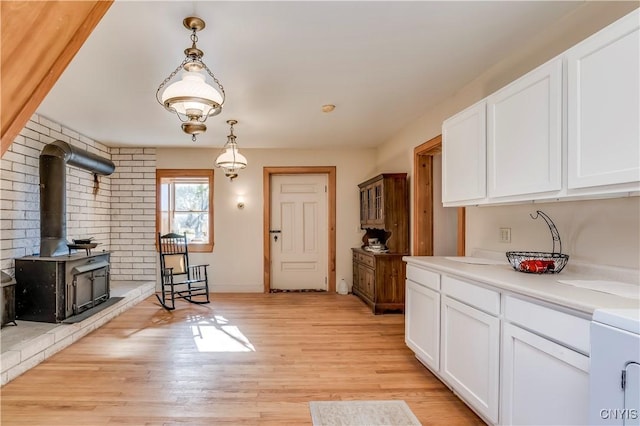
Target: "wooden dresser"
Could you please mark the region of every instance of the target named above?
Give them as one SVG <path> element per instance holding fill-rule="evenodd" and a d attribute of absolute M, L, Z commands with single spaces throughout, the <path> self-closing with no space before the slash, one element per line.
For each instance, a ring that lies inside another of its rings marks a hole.
<path fill-rule="evenodd" d="M 352 292 L 363 300 L 372 310 L 376 314 L 387 312 L 404 312 L 405 274 L 406 266 L 401 257 L 409 254 L 409 207 L 407 177 L 406 173 L 380 174 L 360 184 L 360 225 L 366 232 L 362 240 L 364 245 L 352 249 L 353 257 L 353 283 Z M 376 238 L 387 246 L 388 252 L 373 252 L 365 249 L 369 238 Z"/>

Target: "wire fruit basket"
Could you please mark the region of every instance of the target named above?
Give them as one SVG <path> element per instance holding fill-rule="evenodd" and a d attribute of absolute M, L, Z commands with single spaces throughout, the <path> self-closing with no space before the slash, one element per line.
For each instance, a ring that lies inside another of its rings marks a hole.
<path fill-rule="evenodd" d="M 551 252 L 517 251 L 512 251 L 506 252 L 506 256 L 511 265 L 516 271 L 528 273 L 557 273 L 561 272 L 568 262 L 569 258 L 568 254 L 562 254 L 562 246 L 560 236 L 555 225 L 548 215 L 541 211 L 536 211 L 536 215 L 529 214 L 532 219 L 543 218 L 547 224 L 551 232 L 553 248 Z M 558 244 L 558 251 L 556 251 L 556 241 Z"/>

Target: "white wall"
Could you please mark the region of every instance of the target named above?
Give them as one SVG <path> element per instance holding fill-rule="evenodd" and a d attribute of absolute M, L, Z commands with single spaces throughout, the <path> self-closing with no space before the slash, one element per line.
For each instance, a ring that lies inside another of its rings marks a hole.
<path fill-rule="evenodd" d="M 111 257 L 111 279 L 115 281 L 146 281 L 153 280 L 157 273 L 156 230 L 155 224 L 156 212 L 155 148 L 122 148 L 110 148 L 112 160 L 117 168 L 111 177 L 112 191 L 110 203 L 111 223 L 110 243 L 112 252 Z"/>
<path fill-rule="evenodd" d="M 375 149 L 333 150 L 243 149 L 239 140 L 241 153 L 247 157 L 248 167 L 233 181 L 229 181 L 220 170 L 215 169 L 214 186 L 214 253 L 191 253 L 196 262 L 210 264 L 211 291 L 230 291 L 263 292 L 263 168 L 289 166 L 336 166 L 336 280 L 344 279 L 350 284 L 352 280 L 352 258 L 350 249 L 360 245 L 363 232 L 359 230 L 359 197 L 357 184 L 373 176 Z M 157 169 L 212 168 L 215 159 L 220 153 L 220 149 L 179 149 L 157 148 Z M 246 207 L 240 211 L 236 205 L 241 195 Z"/>
<path fill-rule="evenodd" d="M 495 251 L 552 251 L 552 240 L 549 229 L 543 219 L 532 220 L 529 215 L 541 210 L 550 217 L 558 229 L 562 243 L 562 252 L 570 255 L 570 259 L 579 260 L 584 262 L 639 269 L 640 265 L 640 198 L 636 197 L 582 201 L 526 204 L 513 206 L 475 207 L 467 208 L 468 223 L 475 225 L 467 228 L 467 247 L 472 251 L 477 248 Z M 510 244 L 502 243 L 498 241 L 500 227 L 512 228 Z"/>
<path fill-rule="evenodd" d="M 556 203 L 549 206 L 508 206 L 470 209 L 466 219 L 467 231 L 467 252 L 477 248 L 504 251 L 508 246 L 496 246 L 498 223 L 505 223 L 512 228 L 513 237 L 521 249 L 533 249 L 538 246 L 550 250 L 547 245 L 542 245 L 547 232 L 546 225 L 532 222 L 528 217 L 528 212 L 540 208 L 554 219 L 562 237 L 566 242 L 566 252 L 576 257 L 603 264 L 637 268 L 639 263 L 638 238 L 638 198 L 623 200 L 604 200 Z M 546 29 L 519 50 L 495 65 L 461 89 L 453 96 L 440 102 L 378 149 L 376 158 L 378 172 L 411 172 L 414 147 L 440 134 L 442 121 L 492 93 L 638 7 L 638 2 L 585 2 L 582 6 L 551 27 Z"/>

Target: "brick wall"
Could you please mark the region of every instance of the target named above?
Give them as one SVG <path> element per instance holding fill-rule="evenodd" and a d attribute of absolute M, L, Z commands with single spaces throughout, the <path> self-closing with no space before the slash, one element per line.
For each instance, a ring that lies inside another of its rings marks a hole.
<path fill-rule="evenodd" d="M 112 279 L 128 281 L 155 280 L 157 255 L 155 248 L 155 219 L 156 197 L 155 183 L 156 153 L 155 148 L 111 148 L 112 160 L 116 166 L 116 170 L 112 177 L 111 217 Z"/>
<path fill-rule="evenodd" d="M 30 120 L 0 161 L 0 211 L 1 231 L 0 268 L 13 274 L 13 259 L 39 252 L 40 239 L 39 156 L 42 149 L 45 145 L 56 140 L 60 140 L 110 159 L 109 148 L 57 123 L 35 114 Z M 110 213 L 109 208 L 111 191 L 109 176 L 100 176 L 100 188 L 97 194 L 93 194 L 94 180 L 91 172 L 68 166 L 66 175 L 67 205 L 67 239 L 92 236 L 100 243 L 98 249 L 110 250 Z"/>
<path fill-rule="evenodd" d="M 13 275 L 14 264 L 13 259 L 38 252 L 40 241 L 39 155 L 45 145 L 56 140 L 60 140 L 114 161 L 117 170 L 110 176 L 99 176 L 99 192 L 93 195 L 94 181 L 92 173 L 75 167 L 67 166 L 67 240 L 80 237 L 94 237 L 94 241 L 100 243 L 96 250 L 107 250 L 112 252 L 111 261 L 112 280 L 155 280 L 156 273 L 155 230 L 155 149 L 110 148 L 35 113 L 0 161 L 0 269 Z"/>

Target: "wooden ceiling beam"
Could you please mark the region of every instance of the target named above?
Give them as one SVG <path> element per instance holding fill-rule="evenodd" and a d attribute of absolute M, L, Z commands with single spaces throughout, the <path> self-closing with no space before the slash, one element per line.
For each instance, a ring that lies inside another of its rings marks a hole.
<path fill-rule="evenodd" d="M 74 1 L 49 1 L 2 1 L 0 7 L 1 31 L 0 94 L 0 139 L 1 156 L 8 149 L 86 40 L 112 4 L 114 0 Z"/>

